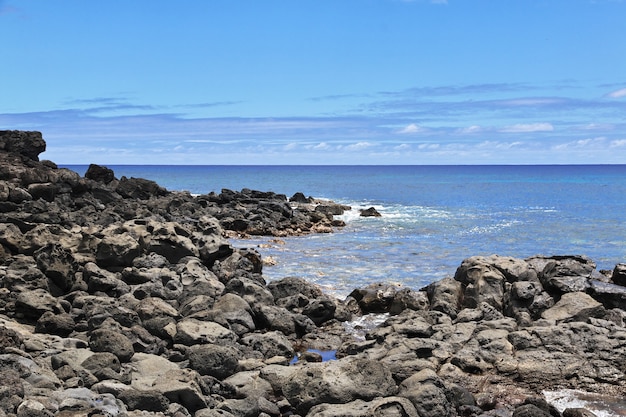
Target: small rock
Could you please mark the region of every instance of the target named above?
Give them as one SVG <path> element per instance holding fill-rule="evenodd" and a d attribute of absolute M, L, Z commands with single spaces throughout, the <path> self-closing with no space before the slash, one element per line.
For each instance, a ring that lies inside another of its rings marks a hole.
<path fill-rule="evenodd" d="M 367 209 L 361 209 L 360 212 L 360 216 L 363 217 L 382 217 L 382 215 L 373 207 L 371 207 Z"/>
<path fill-rule="evenodd" d="M 152 390 L 148 391 L 138 391 L 133 389 L 124 391 L 119 394 L 119 398 L 124 402 L 129 410 L 140 410 L 156 412 L 164 412 L 168 409 L 170 402 L 165 396 L 157 391 Z"/>

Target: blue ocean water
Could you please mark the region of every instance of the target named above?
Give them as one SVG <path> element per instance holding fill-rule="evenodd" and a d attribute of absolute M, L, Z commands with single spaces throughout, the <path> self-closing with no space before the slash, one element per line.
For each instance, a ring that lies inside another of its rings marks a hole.
<path fill-rule="evenodd" d="M 590 256 L 601 269 L 612 269 L 617 263 L 626 262 L 626 165 L 548 166 L 144 166 L 112 166 L 116 176 L 139 177 L 151 179 L 171 190 L 186 190 L 198 194 L 220 192 L 222 188 L 237 190 L 248 188 L 292 195 L 299 192 L 319 198 L 326 198 L 352 206 L 353 210 L 344 215 L 347 226 L 332 233 L 278 240 L 267 237 L 232 241 L 238 247 L 257 247 L 263 256 L 272 258 L 277 265 L 264 267 L 264 276 L 269 280 L 290 276 L 300 276 L 316 283 L 339 296 L 348 294 L 354 288 L 380 281 L 420 288 L 437 279 L 453 275 L 462 260 L 470 256 L 497 254 L 524 258 L 532 255 L 579 254 Z M 379 218 L 361 218 L 358 209 L 372 206 L 383 215 Z M 67 166 L 83 174 L 88 166 Z"/>

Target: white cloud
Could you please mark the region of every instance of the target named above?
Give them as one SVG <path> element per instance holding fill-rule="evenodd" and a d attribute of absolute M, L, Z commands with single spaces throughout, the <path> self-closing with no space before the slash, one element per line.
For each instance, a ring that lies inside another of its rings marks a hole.
<path fill-rule="evenodd" d="M 481 126 L 475 125 L 474 125 L 467 127 L 458 129 L 456 133 L 465 134 L 474 134 L 479 133 L 484 131 L 484 130 Z"/>
<path fill-rule="evenodd" d="M 309 147 L 309 148 L 317 150 L 325 150 L 330 149 L 330 145 L 329 144 L 325 142 L 322 142 L 316 145 L 310 146 Z"/>
<path fill-rule="evenodd" d="M 506 133 L 520 133 L 539 132 L 543 132 L 552 131 L 555 129 L 551 123 L 532 123 L 530 124 L 516 124 L 504 127 L 499 131 Z"/>
<path fill-rule="evenodd" d="M 356 151 L 365 149 L 370 147 L 374 145 L 373 144 L 369 142 L 360 142 L 352 144 L 351 144 L 344 147 L 342 148 L 351 151 Z"/>
<path fill-rule="evenodd" d="M 500 150 L 505 149 L 509 149 L 515 147 L 522 146 L 524 142 L 515 141 L 517 142 L 509 142 L 489 141 L 483 141 L 483 142 L 476 144 L 477 148 L 500 149 Z"/>
<path fill-rule="evenodd" d="M 606 146 L 606 137 L 597 137 L 595 138 L 590 138 L 578 140 L 560 144 L 553 147 L 553 149 L 557 150 L 580 149 L 591 149 L 600 147 L 603 148 Z"/>
<path fill-rule="evenodd" d="M 621 147 L 626 147 L 626 139 L 622 139 L 618 140 L 615 140 L 611 141 L 609 146 L 612 148 Z"/>
<path fill-rule="evenodd" d="M 398 131 L 398 133 L 403 134 L 412 134 L 421 133 L 426 131 L 428 130 L 414 123 L 411 123 Z"/>
<path fill-rule="evenodd" d="M 607 96 L 611 98 L 621 98 L 626 97 L 626 88 L 624 88 L 608 93 Z"/>

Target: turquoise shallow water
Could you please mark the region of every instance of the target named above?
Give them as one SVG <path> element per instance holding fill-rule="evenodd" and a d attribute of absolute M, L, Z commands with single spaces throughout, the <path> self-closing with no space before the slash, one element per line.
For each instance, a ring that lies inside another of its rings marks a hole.
<path fill-rule="evenodd" d="M 524 257 L 540 254 L 584 254 L 596 261 L 599 269 L 612 269 L 616 263 L 626 262 L 626 165 L 586 166 L 143 166 L 110 166 L 118 176 L 151 178 L 170 190 L 185 190 L 200 194 L 227 188 L 237 190 L 247 188 L 283 193 L 290 196 L 298 192 L 351 205 L 355 209 L 344 216 L 348 226 L 331 234 L 283 239 L 285 244 L 266 238 L 233 242 L 239 246 L 263 246 L 258 249 L 265 256 L 271 256 L 278 264 L 264 269 L 264 275 L 270 280 L 290 275 L 302 276 L 339 295 L 346 294 L 354 288 L 371 282 L 384 281 L 419 288 L 437 279 L 454 274 L 456 267 L 468 256 L 496 254 Z M 382 214 L 382 218 L 360 218 L 357 209 L 373 206 Z M 82 174 L 88 166 L 69 166 Z"/>

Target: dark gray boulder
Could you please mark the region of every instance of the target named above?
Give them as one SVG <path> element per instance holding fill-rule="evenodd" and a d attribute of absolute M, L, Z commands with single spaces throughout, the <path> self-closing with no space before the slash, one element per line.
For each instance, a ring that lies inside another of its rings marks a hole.
<path fill-rule="evenodd" d="M 319 287 L 299 277 L 284 277 L 286 278 L 270 282 L 267 286 L 275 299 L 278 300 L 283 298 L 290 297 L 297 294 L 301 294 L 308 299 L 313 299 L 321 297 L 323 294 Z"/>
<path fill-rule="evenodd" d="M 34 330 L 39 333 L 44 333 L 66 337 L 70 335 L 74 330 L 76 326 L 72 315 L 65 313 L 58 314 L 51 311 L 47 311 L 38 319 Z"/>
<path fill-rule="evenodd" d="M 237 372 L 238 362 L 242 355 L 240 351 L 233 346 L 224 346 L 213 344 L 205 344 L 201 345 L 196 345 L 189 348 L 187 356 L 189 361 L 189 367 L 195 370 L 201 375 L 207 375 L 221 379 L 227 378 Z"/>
<path fill-rule="evenodd" d="M 603 282 L 596 280 L 591 280 L 589 292 L 594 298 L 599 301 L 608 309 L 617 308 L 623 310 L 626 306 L 626 286 L 618 285 Z"/>
<path fill-rule="evenodd" d="M 118 332 L 106 329 L 97 329 L 92 331 L 89 338 L 89 347 L 95 352 L 109 352 L 117 356 L 120 362 L 128 362 L 134 354 L 133 344 L 129 338 Z"/>
<path fill-rule="evenodd" d="M 516 407 L 513 413 L 513 417 L 552 417 L 550 413 L 532 404 L 523 404 L 523 405 Z"/>
<path fill-rule="evenodd" d="M 337 306 L 335 301 L 329 297 L 324 297 L 317 299 L 313 300 L 303 308 L 302 313 L 303 314 L 311 319 L 315 324 L 319 326 L 335 317 L 335 313 L 337 309 Z"/>
<path fill-rule="evenodd" d="M 76 282 L 76 273 L 80 267 L 76 261 L 72 252 L 58 244 L 50 244 L 37 250 L 33 255 L 39 269 L 63 292 L 69 292 Z"/>
<path fill-rule="evenodd" d="M 291 202 L 300 203 L 310 203 L 314 202 L 312 197 L 307 197 L 301 192 L 296 192 L 293 196 L 289 198 L 290 203 Z"/>
<path fill-rule="evenodd" d="M 371 400 L 377 397 L 387 397 L 396 394 L 398 389 L 389 371 L 380 362 L 362 359 L 346 358 L 339 360 L 320 363 L 312 363 L 295 371 L 286 381 L 282 389 L 283 393 L 292 406 L 300 413 L 304 415 L 315 405 L 327 403 L 332 404 L 338 404 L 347 403 L 358 399 Z"/>
<path fill-rule="evenodd" d="M 620 263 L 615 266 L 612 272 L 611 279 L 614 284 L 622 286 L 626 286 L 626 263 Z"/>
<path fill-rule="evenodd" d="M 119 395 L 119 399 L 122 400 L 129 410 L 140 410 L 158 413 L 162 413 L 167 411 L 170 404 L 169 398 L 157 391 L 140 391 L 131 389 L 122 391 Z"/>
<path fill-rule="evenodd" d="M 393 417 L 397 416 L 408 417 L 420 417 L 412 403 L 407 398 L 396 396 L 375 399 L 371 401 L 357 400 L 343 404 L 320 404 L 313 407 L 307 415 L 319 417 L 335 417 L 339 416 L 346 417 L 369 417 L 388 416 Z"/>
<path fill-rule="evenodd" d="M 37 183 L 29 184 L 27 190 L 34 200 L 41 199 L 46 200 L 44 201 L 52 202 L 60 191 L 59 185 L 49 182 L 44 183 Z"/>
<path fill-rule="evenodd" d="M 583 408 L 568 408 L 563 411 L 563 417 L 596 417 L 598 416 L 594 413 L 590 411 Z"/>
<path fill-rule="evenodd" d="M 589 289 L 590 285 L 589 281 L 592 277 L 596 267 L 595 263 L 587 257 L 583 256 L 555 256 L 545 258 L 545 265 L 539 276 L 544 288 L 550 291 L 555 291 L 559 293 L 586 291 Z M 535 257 L 535 261 L 539 260 Z"/>
<path fill-rule="evenodd" d="M 96 255 L 97 264 L 102 267 L 115 267 L 120 266 L 122 267 L 131 266 L 134 259 L 141 254 L 142 250 L 139 242 L 134 237 L 127 233 L 107 234 L 98 244 L 95 255 Z"/>
<path fill-rule="evenodd" d="M 545 319 L 557 321 L 586 321 L 591 317 L 601 317 L 605 315 L 605 310 L 602 304 L 586 293 L 579 292 L 565 293 L 556 304 L 542 313 L 541 317 Z"/>
<path fill-rule="evenodd" d="M 265 328 L 269 330 L 276 330 L 281 332 L 286 335 L 293 335 L 296 331 L 296 324 L 293 313 L 283 307 L 275 306 L 261 306 L 258 310 L 255 317 L 261 328 Z"/>
<path fill-rule="evenodd" d="M 463 297 L 462 283 L 452 278 L 445 278 L 431 284 L 426 287 L 426 291 L 428 295 L 431 310 L 443 312 L 453 318 L 456 317 L 461 308 Z"/>
<path fill-rule="evenodd" d="M 119 181 L 115 190 L 119 194 L 123 197 L 143 200 L 147 200 L 152 197 L 163 196 L 167 195 L 168 191 L 164 188 L 160 186 L 154 181 L 141 178 L 129 178 L 122 176 Z"/>
<path fill-rule="evenodd" d="M 373 207 L 371 207 L 367 209 L 361 209 L 360 212 L 360 216 L 363 217 L 382 217 L 382 215 Z"/>
<path fill-rule="evenodd" d="M 22 155 L 32 160 L 37 161 L 39 160 L 38 156 L 46 150 L 46 143 L 43 139 L 41 132 L 33 131 L 5 130 L 0 130 L 0 150 L 11 153 Z"/>
<path fill-rule="evenodd" d="M 401 383 L 399 395 L 409 399 L 414 406 L 417 412 L 420 417 L 452 417 L 456 415 L 456 411 L 446 396 L 446 388 L 441 379 L 437 376 L 435 372 L 429 369 L 425 369 L 408 378 Z"/>
<path fill-rule="evenodd" d="M 90 164 L 84 176 L 87 178 L 100 183 L 108 184 L 115 179 L 114 171 L 104 166 L 94 164 Z"/>
<path fill-rule="evenodd" d="M 44 313 L 48 312 L 58 314 L 65 312 L 58 299 L 54 297 L 47 291 L 43 289 L 36 289 L 18 293 L 15 302 L 15 313 L 19 316 L 33 320 L 38 320 Z"/>
<path fill-rule="evenodd" d="M 269 359 L 275 357 L 284 357 L 288 361 L 294 357 L 295 351 L 292 344 L 286 336 L 280 332 L 274 331 L 263 333 L 252 333 L 242 338 L 240 342 L 244 347 L 246 352 L 254 352 L 261 355 L 262 358 Z"/>

